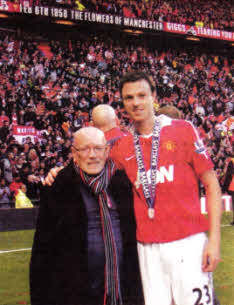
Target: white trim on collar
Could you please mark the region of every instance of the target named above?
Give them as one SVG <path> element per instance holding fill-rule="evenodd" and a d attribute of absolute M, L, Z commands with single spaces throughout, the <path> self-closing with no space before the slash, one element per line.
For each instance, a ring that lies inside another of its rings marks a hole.
<path fill-rule="evenodd" d="M 161 128 L 165 127 L 166 126 L 170 126 L 172 122 L 172 119 L 169 117 L 165 115 L 161 114 L 161 115 L 155 117 L 159 120 Z M 152 137 L 152 133 L 144 135 L 140 134 L 142 135 L 139 135 L 139 137 L 144 138 L 148 138 Z"/>

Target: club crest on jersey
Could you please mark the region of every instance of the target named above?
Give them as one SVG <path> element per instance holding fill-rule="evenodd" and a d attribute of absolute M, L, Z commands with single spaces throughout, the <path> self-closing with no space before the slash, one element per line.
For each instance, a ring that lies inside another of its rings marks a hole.
<path fill-rule="evenodd" d="M 198 139 L 194 144 L 196 149 L 195 150 L 196 153 L 200 154 L 204 154 L 204 155 L 208 160 L 208 157 L 206 153 L 206 149 L 204 145 L 202 140 L 200 139 Z"/>
<path fill-rule="evenodd" d="M 168 150 L 169 151 L 175 151 L 176 147 L 176 144 L 172 141 L 167 141 L 162 144 L 164 149 Z"/>

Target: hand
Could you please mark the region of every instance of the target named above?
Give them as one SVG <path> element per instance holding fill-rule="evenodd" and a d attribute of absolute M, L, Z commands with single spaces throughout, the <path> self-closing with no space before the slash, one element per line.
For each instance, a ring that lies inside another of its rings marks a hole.
<path fill-rule="evenodd" d="M 28 182 L 33 183 L 34 181 L 34 175 L 29 175 L 27 178 Z"/>
<path fill-rule="evenodd" d="M 207 245 L 205 247 L 203 252 L 202 265 L 202 271 L 205 272 L 213 272 L 216 268 L 218 264 L 221 260 L 220 255 L 220 247 L 219 242 L 216 242 L 208 241 Z"/>
<path fill-rule="evenodd" d="M 28 177 L 28 181 L 31 183 L 37 183 L 41 180 L 38 179 L 40 178 L 34 175 L 29 175 Z"/>
<path fill-rule="evenodd" d="M 42 183 L 45 187 L 46 185 L 51 186 L 54 182 L 54 181 L 60 170 L 61 170 L 65 167 L 62 166 L 60 167 L 55 167 L 51 169 Z"/>

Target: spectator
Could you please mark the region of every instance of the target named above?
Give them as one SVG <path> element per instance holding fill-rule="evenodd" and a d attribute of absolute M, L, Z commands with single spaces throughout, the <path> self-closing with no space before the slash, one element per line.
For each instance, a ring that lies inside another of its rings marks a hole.
<path fill-rule="evenodd" d="M 78 110 L 75 115 L 73 125 L 73 130 L 75 131 L 79 130 L 82 126 L 83 127 L 84 122 L 84 118 L 86 118 L 81 114 L 83 113 L 79 110 Z"/>
<path fill-rule="evenodd" d="M 4 124 L 4 122 L 8 122 L 9 124 L 10 121 L 8 116 L 6 116 L 4 109 L 2 112 L 1 110 L 0 121 L 0 126 L 1 128 Z"/>
<path fill-rule="evenodd" d="M 26 190 L 26 185 L 22 184 L 19 189 L 17 194 L 15 198 L 15 208 L 32 208 L 33 206 L 32 202 L 31 201 L 27 196 L 26 194 L 27 188 Z"/>
<path fill-rule="evenodd" d="M 13 165 L 13 161 L 14 155 L 12 151 L 8 151 L 5 158 L 2 161 L 3 176 L 5 179 L 8 185 L 13 182 L 13 171 L 14 173 Z"/>
<path fill-rule="evenodd" d="M 20 175 L 16 173 L 13 175 L 13 179 L 9 186 L 9 188 L 11 192 L 12 197 L 15 198 L 18 193 L 18 192 L 20 188 L 23 184 L 20 178 Z"/>
<path fill-rule="evenodd" d="M 3 124 L 0 128 L 0 141 L 4 143 L 5 142 L 7 142 L 7 140 L 9 137 L 10 130 L 9 121 L 4 120 L 3 123 Z"/>
<path fill-rule="evenodd" d="M 6 159 L 7 153 L 7 146 L 8 148 L 7 143 L 3 143 L 5 144 L 1 144 L 0 149 L 0 156 L 1 168 L 2 166 L 2 161 L 5 157 Z"/>
<path fill-rule="evenodd" d="M 10 208 L 11 206 L 10 202 L 11 202 L 12 199 L 10 190 L 6 183 L 6 180 L 3 178 L 1 178 L 0 183 L 0 208 Z"/>

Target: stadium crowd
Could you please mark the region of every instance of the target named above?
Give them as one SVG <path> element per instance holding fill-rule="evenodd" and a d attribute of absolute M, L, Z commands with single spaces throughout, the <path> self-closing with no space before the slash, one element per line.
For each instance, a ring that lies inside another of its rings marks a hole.
<path fill-rule="evenodd" d="M 175 23 L 186 24 L 193 26 L 198 25 L 207 28 L 234 31 L 233 10 L 232 1 L 224 0 L 214 0 L 210 1 L 200 0 L 169 0 L 165 1 L 161 0 L 142 0 L 138 1 L 132 0 L 87 0 L 10 0 L 12 1 L 26 5 L 38 5 L 69 8 L 71 9 L 86 10 L 99 13 L 111 14 L 128 17 L 145 19 L 157 21 L 162 21 Z"/>
<path fill-rule="evenodd" d="M 128 131 L 130 121 L 123 109 L 118 90 L 119 81 L 123 73 L 132 69 L 139 69 L 148 71 L 153 75 L 157 88 L 158 99 L 155 103 L 155 113 L 162 105 L 174 105 L 183 113 L 184 118 L 193 122 L 197 127 L 210 152 L 218 175 L 221 181 L 224 174 L 225 161 L 232 155 L 233 134 L 233 76 L 234 68 L 232 59 L 224 55 L 207 53 L 198 48 L 189 49 L 173 48 L 158 48 L 141 38 L 115 40 L 105 34 L 99 36 L 81 37 L 75 41 L 51 41 L 46 44 L 34 41 L 24 40 L 19 41 L 5 34 L 0 34 L 0 156 L 0 175 L 1 179 L 0 190 L 0 205 L 6 207 L 9 200 L 13 200 L 22 183 L 27 186 L 27 196 L 31 199 L 39 199 L 41 182 L 50 168 L 67 164 L 71 157 L 70 149 L 72 133 L 82 127 L 90 124 L 92 107 L 102 103 L 109 104 L 115 108 L 118 116 L 121 128 Z M 34 128 L 39 131 L 40 135 L 37 139 L 26 135 L 21 143 L 13 134 L 14 124 Z"/>

